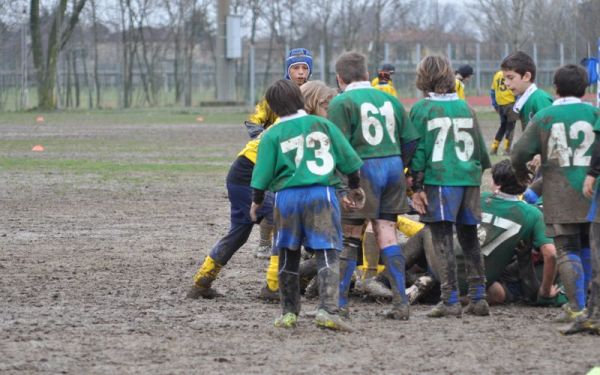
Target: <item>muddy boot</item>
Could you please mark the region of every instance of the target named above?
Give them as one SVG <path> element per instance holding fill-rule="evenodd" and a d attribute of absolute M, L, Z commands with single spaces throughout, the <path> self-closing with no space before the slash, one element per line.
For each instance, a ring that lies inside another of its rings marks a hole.
<path fill-rule="evenodd" d="M 504 145 L 503 155 L 506 156 L 510 155 L 511 147 L 511 140 L 505 138 Z"/>
<path fill-rule="evenodd" d="M 587 315 L 587 309 L 577 310 L 573 310 L 569 303 L 568 303 L 561 306 L 562 312 L 552 321 L 555 323 L 572 323 L 579 319 Z"/>
<path fill-rule="evenodd" d="M 285 314 L 283 314 L 278 318 L 274 321 L 274 326 L 278 328 L 295 328 L 297 324 L 297 320 L 298 316 L 293 313 L 289 312 Z"/>
<path fill-rule="evenodd" d="M 408 320 L 409 316 L 409 307 L 408 299 L 405 292 L 406 287 L 405 278 L 405 260 L 399 245 L 391 245 L 381 250 L 382 257 L 385 265 L 388 278 L 392 287 L 392 291 L 393 295 L 392 300 L 392 309 L 384 313 L 386 317 L 394 319 L 404 320 Z"/>
<path fill-rule="evenodd" d="M 192 299 L 197 299 L 201 297 L 207 299 L 211 299 L 220 296 L 220 294 L 211 288 L 212 283 L 216 278 L 222 266 L 218 264 L 208 255 L 194 277 L 194 283 L 185 297 Z"/>
<path fill-rule="evenodd" d="M 259 298 L 263 300 L 272 302 L 280 300 L 279 293 L 278 269 L 279 261 L 279 256 L 273 254 L 270 258 L 270 262 L 266 272 L 266 285 L 260 290 Z"/>
<path fill-rule="evenodd" d="M 315 276 L 310 281 L 305 290 L 305 292 L 304 296 L 308 299 L 313 299 L 318 297 L 319 295 L 319 285 L 318 278 L 319 277 Z"/>
<path fill-rule="evenodd" d="M 343 320 L 338 314 L 331 314 L 326 311 L 322 309 L 319 309 L 315 317 L 315 323 L 318 327 L 341 331 L 352 332 L 354 331 L 353 327 L 348 323 Z"/>
<path fill-rule="evenodd" d="M 430 275 L 425 275 L 420 277 L 414 282 L 412 286 L 406 289 L 406 294 L 408 298 L 410 305 L 414 304 L 421 298 L 429 292 L 435 285 L 435 281 Z"/>
<path fill-rule="evenodd" d="M 559 330 L 560 333 L 564 335 L 570 335 L 580 333 L 588 333 L 596 335 L 600 335 L 600 321 L 591 319 L 585 316 L 581 316 L 565 328 Z"/>
<path fill-rule="evenodd" d="M 393 292 L 382 283 L 378 281 L 376 277 L 372 277 L 367 279 L 357 280 L 355 284 L 355 289 L 367 296 L 377 299 L 388 299 L 388 300 L 393 298 Z"/>
<path fill-rule="evenodd" d="M 481 299 L 477 301 L 476 302 L 472 301 L 467 305 L 464 311 L 465 313 L 466 314 L 478 316 L 486 316 L 490 315 L 490 311 L 489 306 L 486 300 L 485 299 Z"/>
<path fill-rule="evenodd" d="M 449 305 L 443 302 L 439 302 L 436 306 L 427 313 L 427 316 L 433 318 L 437 318 L 449 316 L 453 316 L 458 318 L 462 318 L 462 308 L 459 302 Z"/>

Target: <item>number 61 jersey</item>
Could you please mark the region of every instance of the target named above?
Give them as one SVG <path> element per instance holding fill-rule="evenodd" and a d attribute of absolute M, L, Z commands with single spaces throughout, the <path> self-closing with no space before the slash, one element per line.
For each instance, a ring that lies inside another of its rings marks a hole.
<path fill-rule="evenodd" d="M 465 101 L 459 100 L 457 94 L 446 94 L 442 95 L 430 94 L 430 97 L 421 100 L 412 107 L 410 114 L 411 121 L 421 134 L 421 138 L 411 164 L 412 171 L 425 173 L 424 183 L 428 185 L 441 186 L 480 186 L 483 171 L 491 166 L 486 147 L 477 121 L 473 112 Z"/>
<path fill-rule="evenodd" d="M 368 81 L 350 83 L 343 93 L 334 97 L 329 106 L 328 113 L 328 118 L 339 128 L 362 159 L 378 158 L 401 155 L 401 145 L 417 140 L 419 136 L 409 120 L 403 107 L 396 98 L 371 86 Z"/>
<path fill-rule="evenodd" d="M 518 175 L 522 175 L 527 162 L 536 154 L 541 154 L 541 171 L 543 179 L 544 213 L 547 224 L 585 223 L 590 202 L 582 193 L 583 182 L 590 164 L 593 146 L 596 138 L 594 131 L 594 125 L 600 130 L 600 110 L 576 98 L 570 97 L 556 100 L 553 105 L 538 112 L 533 118 L 520 139 L 514 146 L 511 159 L 513 165 Z"/>

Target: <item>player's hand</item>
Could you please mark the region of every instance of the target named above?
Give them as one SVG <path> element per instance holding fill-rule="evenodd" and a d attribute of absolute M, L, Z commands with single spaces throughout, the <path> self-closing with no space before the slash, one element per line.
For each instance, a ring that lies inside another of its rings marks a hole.
<path fill-rule="evenodd" d="M 594 188 L 596 180 L 596 178 L 592 176 L 588 175 L 586 175 L 583 186 L 583 192 L 584 196 L 590 199 L 592 199 L 594 192 Z"/>
<path fill-rule="evenodd" d="M 365 203 L 366 197 L 364 192 L 362 188 L 355 189 L 350 189 L 346 195 L 342 199 L 342 204 L 345 210 L 358 210 L 363 208 Z"/>
<path fill-rule="evenodd" d="M 412 197 L 413 204 L 413 208 L 420 214 L 422 215 L 426 214 L 428 203 L 428 201 L 426 195 L 424 191 L 418 191 L 420 192 L 415 192 Z"/>
<path fill-rule="evenodd" d="M 541 287 L 538 292 L 538 296 L 542 297 L 543 298 L 555 298 L 556 296 L 560 291 L 557 285 L 552 285 L 549 291 L 543 291 Z"/>
<path fill-rule="evenodd" d="M 250 210 L 250 217 L 253 223 L 257 221 L 257 212 L 263 204 L 259 205 L 253 202 L 252 202 Z"/>

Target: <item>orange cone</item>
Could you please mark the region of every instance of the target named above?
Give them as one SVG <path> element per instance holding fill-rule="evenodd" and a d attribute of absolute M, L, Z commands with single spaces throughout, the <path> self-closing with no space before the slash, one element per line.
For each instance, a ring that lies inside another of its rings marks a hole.
<path fill-rule="evenodd" d="M 37 152 L 42 152 L 46 149 L 41 145 L 35 145 L 32 149 L 32 151 Z"/>
<path fill-rule="evenodd" d="M 196 116 L 196 121 L 200 123 L 204 121 L 204 117 L 202 116 L 198 116 L 197 118 Z"/>
<path fill-rule="evenodd" d="M 36 123 L 44 123 L 45 119 L 44 116 L 40 115 L 37 115 L 35 119 Z"/>

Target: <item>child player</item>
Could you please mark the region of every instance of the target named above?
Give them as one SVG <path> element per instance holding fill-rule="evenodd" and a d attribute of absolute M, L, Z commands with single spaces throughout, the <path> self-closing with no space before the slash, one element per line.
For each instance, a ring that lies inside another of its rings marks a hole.
<path fill-rule="evenodd" d="M 581 66 L 569 64 L 557 69 L 554 76 L 554 83 L 558 97 L 550 107 L 540 110 L 533 118 L 520 139 L 515 143 L 511 158 L 512 164 L 520 181 L 527 181 L 530 173 L 526 164 L 537 154 L 541 154 L 541 172 L 543 176 L 544 215 L 547 235 L 553 238 L 557 252 L 558 271 L 565 288 L 569 303 L 566 313 L 558 321 L 571 320 L 584 315 L 584 310 L 586 303 L 586 291 L 581 256 L 582 248 L 588 247 L 588 238 L 589 226 L 587 218 L 590 202 L 583 194 L 583 185 L 590 163 L 595 136 L 593 127 L 600 120 L 600 110 L 580 101 L 588 84 L 586 72 Z"/>
<path fill-rule="evenodd" d="M 491 87 L 490 94 L 493 106 L 500 118 L 500 126 L 491 145 L 490 153 L 494 156 L 497 152 L 503 137 L 505 138 L 504 151 L 505 155 L 509 153 L 517 117 L 516 113 L 513 110 L 513 106 L 515 102 L 515 97 L 511 90 L 506 86 L 503 71 L 501 70 L 495 73 Z"/>
<path fill-rule="evenodd" d="M 461 65 L 455 73 L 455 89 L 457 96 L 458 94 L 459 99 L 466 100 L 465 89 L 465 85 L 471 78 L 473 74 L 473 68 L 469 65 Z"/>
<path fill-rule="evenodd" d="M 342 215 L 344 230 L 344 249 L 340 257 L 340 308 L 347 312 L 347 300 L 351 277 L 356 267 L 358 252 L 361 247 L 362 229 L 366 219 L 371 221 L 386 269 L 390 276 L 394 293 L 392 309 L 384 314 L 389 318 L 405 320 L 409 318 L 408 301 L 405 294 L 404 258 L 397 240 L 395 225 L 397 215 L 407 212 L 409 208 L 406 197 L 406 183 L 403 170 L 416 146 L 418 134 L 408 119 L 403 107 L 396 98 L 372 87 L 369 82 L 365 56 L 355 52 L 348 52 L 340 56 L 335 65 L 338 85 L 344 92 L 333 99 L 330 104 L 328 114 L 330 120 L 340 128 L 364 162 L 361 172 L 362 185 L 365 190 L 366 202 L 364 209 L 351 212 L 345 210 Z"/>
<path fill-rule="evenodd" d="M 340 210 L 334 185 L 339 183 L 335 169 L 348 176 L 349 191 L 344 198 L 349 208 L 360 208 L 364 202 L 364 193 L 359 186 L 359 171 L 362 161 L 340 131 L 329 121 L 321 117 L 306 114 L 301 92 L 297 85 L 285 80 L 279 80 L 266 91 L 266 99 L 269 105 L 280 118 L 279 124 L 265 132 L 258 151 L 257 164 L 252 176 L 253 200 L 250 215 L 256 219 L 267 189 L 276 193 L 274 202 L 275 246 L 280 252 L 279 273 L 279 287 L 283 313 L 275 322 L 275 327 L 295 327 L 300 308 L 299 271 L 302 245 L 313 250 L 317 259 L 318 269 L 320 303 L 315 320 L 317 326 L 334 329 L 352 330 L 338 315 L 339 281 L 339 260 L 338 253 L 342 248 Z"/>
<path fill-rule="evenodd" d="M 455 83 L 449 61 L 443 56 L 427 56 L 418 64 L 416 86 L 427 96 L 415 104 L 411 110 L 410 119 L 422 135 L 411 165 L 413 180 L 413 207 L 421 216 L 421 221 L 429 223 L 435 247 L 435 261 L 445 263 L 445 274 L 438 275 L 441 283 L 441 302 L 427 314 L 431 317 L 454 316 L 461 317 L 462 311 L 458 296 L 457 271 L 453 243 L 453 225 L 456 225 L 457 238 L 464 252 L 470 302 L 464 312 L 479 315 L 489 315 L 489 307 L 486 300 L 484 265 L 477 233 L 477 226 L 481 220 L 480 191 L 482 171 L 492 166 L 474 113 L 464 100 L 460 100 L 455 92 Z"/>
<path fill-rule="evenodd" d="M 501 66 L 504 76 L 504 82 L 517 98 L 513 108 L 520 118 L 523 131 L 528 123 L 538 111 L 551 105 L 553 100 L 551 96 L 546 92 L 537 88 L 535 83 L 536 71 L 536 66 L 532 58 L 524 52 L 518 51 L 509 55 L 502 61 Z"/>
<path fill-rule="evenodd" d="M 257 149 L 262 136 L 261 132 L 276 123 L 277 117 L 269 107 L 266 101 L 261 101 L 257 107 L 257 111 L 252 118 L 259 124 L 254 127 L 257 132 L 238 155 L 229 170 L 226 180 L 228 196 L 230 203 L 230 228 L 227 234 L 216 243 L 194 276 L 194 282 L 187 295 L 188 298 L 196 299 L 200 297 L 207 298 L 214 298 L 219 294 L 212 288 L 212 284 L 221 270 L 231 258 L 247 241 L 255 223 L 250 218 L 249 214 L 252 192 L 250 186 L 251 178 L 257 155 Z M 286 67 L 285 78 L 299 86 L 305 83 L 310 76 L 312 65 L 312 58 L 308 50 L 300 48 L 291 50 L 286 61 Z M 261 297 L 268 298 L 277 293 L 277 272 L 270 272 L 268 270 L 277 269 L 278 255 L 272 255 L 270 263 L 275 265 L 267 270 L 267 286 L 261 290 Z M 264 217 L 267 221 L 272 222 L 272 196 L 267 194 L 263 208 L 258 214 L 258 223 L 262 222 Z"/>

